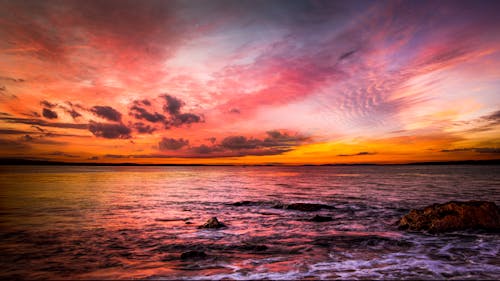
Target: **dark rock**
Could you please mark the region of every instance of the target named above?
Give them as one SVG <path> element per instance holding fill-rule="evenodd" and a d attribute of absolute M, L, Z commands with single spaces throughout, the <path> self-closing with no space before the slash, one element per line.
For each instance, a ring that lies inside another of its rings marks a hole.
<path fill-rule="evenodd" d="M 201 226 L 198 227 L 200 228 L 219 228 L 226 227 L 226 225 L 218 221 L 219 220 L 215 217 L 213 217 L 206 222 L 206 223 Z"/>
<path fill-rule="evenodd" d="M 325 216 L 315 215 L 311 220 L 311 221 L 316 222 L 326 222 L 334 220 L 331 218 L 333 217 Z"/>
<path fill-rule="evenodd" d="M 259 205 L 262 203 L 251 201 L 240 201 L 233 203 L 229 203 L 229 205 L 236 206 L 250 206 Z"/>
<path fill-rule="evenodd" d="M 201 251 L 189 251 L 182 253 L 180 257 L 183 260 L 191 260 L 202 259 L 207 257 L 207 255 L 205 252 Z"/>
<path fill-rule="evenodd" d="M 495 203 L 486 201 L 468 201 L 466 202 L 452 201 L 442 204 L 434 204 L 425 208 L 411 211 L 400 219 L 399 224 L 400 229 L 412 231 L 427 231 L 431 233 L 436 233 L 460 230 L 473 229 L 478 229 L 496 231 L 500 231 L 500 209 Z"/>
<path fill-rule="evenodd" d="M 293 204 L 286 205 L 285 204 L 284 209 L 294 210 L 303 211 L 307 212 L 318 211 L 322 209 L 335 209 L 335 207 L 323 204 L 309 203 L 291 203 Z"/>

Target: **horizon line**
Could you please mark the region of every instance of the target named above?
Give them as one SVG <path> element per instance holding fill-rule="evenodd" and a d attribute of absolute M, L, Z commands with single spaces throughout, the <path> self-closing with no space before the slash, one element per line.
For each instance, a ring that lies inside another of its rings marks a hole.
<path fill-rule="evenodd" d="M 383 166 L 406 165 L 479 165 L 483 164 L 496 165 L 500 164 L 500 159 L 472 160 L 442 161 L 427 161 L 417 162 L 395 163 L 332 163 L 316 164 L 306 163 L 302 164 L 272 163 L 259 163 L 261 164 L 250 163 L 246 164 L 242 163 L 213 163 L 191 163 L 187 164 L 181 163 L 141 163 L 123 162 L 119 163 L 93 162 L 70 162 L 17 158 L 0 158 L 0 166 L 27 166 L 31 165 L 36 166 L 319 166 Z"/>

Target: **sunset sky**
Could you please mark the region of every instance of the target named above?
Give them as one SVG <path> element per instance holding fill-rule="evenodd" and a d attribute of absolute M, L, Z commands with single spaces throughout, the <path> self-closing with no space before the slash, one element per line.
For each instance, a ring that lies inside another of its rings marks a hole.
<path fill-rule="evenodd" d="M 395 163 L 500 158 L 500 1 L 200 1 L 36 1 L 0 0 L 0 157 L 80 162 L 291 164 L 354 163 Z"/>

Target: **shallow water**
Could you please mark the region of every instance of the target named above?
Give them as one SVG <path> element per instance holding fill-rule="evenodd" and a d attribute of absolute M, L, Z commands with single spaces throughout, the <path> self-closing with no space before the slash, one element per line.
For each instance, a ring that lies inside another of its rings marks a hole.
<path fill-rule="evenodd" d="M 410 209 L 453 200 L 488 200 L 500 205 L 500 166 L 458 166 L 343 166 L 321 167 L 88 167 L 0 166 L 0 278 L 42 279 L 334 279 L 500 279 L 500 234 L 477 232 L 460 232 L 438 235 L 402 232 L 393 224 Z M 286 204 L 298 202 L 321 203 L 336 207 L 313 212 L 305 212 L 274 208 L 278 202 Z M 214 215 L 229 227 L 217 230 L 196 228 Z M 209 257 L 196 260 L 181 260 L 180 254 L 191 250 L 204 251 Z M 316 214 L 333 217 L 331 222 L 313 222 L 309 220 Z M 251 201 L 239 206 L 232 205 L 240 201 Z"/>

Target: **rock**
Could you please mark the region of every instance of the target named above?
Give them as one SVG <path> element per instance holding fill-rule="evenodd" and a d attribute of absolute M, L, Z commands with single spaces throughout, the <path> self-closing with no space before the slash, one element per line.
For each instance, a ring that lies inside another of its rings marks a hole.
<path fill-rule="evenodd" d="M 412 210 L 406 215 L 401 218 L 398 224 L 400 229 L 412 231 L 427 231 L 431 233 L 437 233 L 460 230 L 473 229 L 480 229 L 492 231 L 500 231 L 500 209 L 495 203 L 486 201 L 468 201 L 466 202 L 452 201 L 442 204 L 434 204 L 425 208 L 416 210 Z"/>
<path fill-rule="evenodd" d="M 249 201 L 245 200 L 246 201 L 240 201 L 232 203 L 227 204 L 229 205 L 236 206 L 250 206 L 259 205 L 262 203 L 260 202 Z"/>
<path fill-rule="evenodd" d="M 213 217 L 206 222 L 206 223 L 201 226 L 198 227 L 201 228 L 211 228 L 211 229 L 215 228 L 219 228 L 226 227 L 226 225 L 218 221 L 219 220 L 215 217 Z"/>
<path fill-rule="evenodd" d="M 333 217 L 325 216 L 315 215 L 311 220 L 311 221 L 316 222 L 326 222 L 334 220 L 331 218 Z"/>
<path fill-rule="evenodd" d="M 286 209 L 302 211 L 309 212 L 314 211 L 318 211 L 322 209 L 336 209 L 332 206 L 327 205 L 323 204 L 309 203 L 291 203 L 293 204 L 286 205 L 284 208 Z"/>
<path fill-rule="evenodd" d="M 189 251 L 182 253 L 180 257 L 183 260 L 191 260 L 202 259 L 207 257 L 207 255 L 205 252 L 201 251 Z"/>

